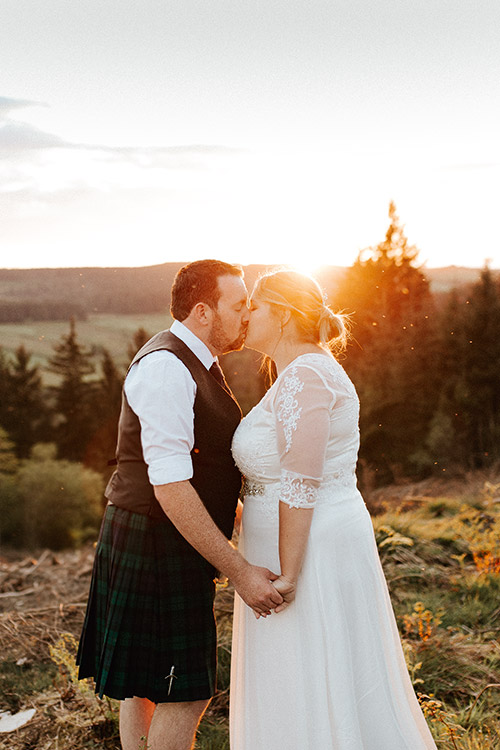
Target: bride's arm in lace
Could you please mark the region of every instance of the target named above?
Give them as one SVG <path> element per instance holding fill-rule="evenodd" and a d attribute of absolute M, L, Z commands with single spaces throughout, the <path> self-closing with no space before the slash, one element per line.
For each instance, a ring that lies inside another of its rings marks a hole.
<path fill-rule="evenodd" d="M 307 366 L 299 365 L 291 368 L 284 375 L 277 391 L 274 403 L 274 409 L 281 468 L 281 483 L 279 513 L 279 550 L 281 569 L 281 576 L 274 584 L 285 601 L 275 609 L 279 613 L 294 599 L 297 582 L 306 550 L 316 496 L 316 490 L 322 477 L 326 450 L 330 429 L 330 413 L 334 400 L 334 395 L 317 373 Z"/>

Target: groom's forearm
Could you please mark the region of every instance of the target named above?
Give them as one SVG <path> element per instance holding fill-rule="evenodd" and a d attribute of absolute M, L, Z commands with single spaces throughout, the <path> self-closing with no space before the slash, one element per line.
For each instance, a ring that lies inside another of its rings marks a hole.
<path fill-rule="evenodd" d="M 189 481 L 185 481 L 155 486 L 155 495 L 165 513 L 183 536 L 206 560 L 231 580 L 239 594 L 248 605 L 259 612 L 268 611 L 281 602 L 282 598 L 269 582 L 278 577 L 266 569 L 250 565 L 226 538 L 216 525 Z"/>
<path fill-rule="evenodd" d="M 165 513 L 185 539 L 206 559 L 218 570 L 228 577 L 238 577 L 248 564 L 237 550 L 231 544 L 217 526 L 206 509 L 199 496 L 189 481 L 181 481 L 163 485 L 155 486 L 155 495 Z"/>

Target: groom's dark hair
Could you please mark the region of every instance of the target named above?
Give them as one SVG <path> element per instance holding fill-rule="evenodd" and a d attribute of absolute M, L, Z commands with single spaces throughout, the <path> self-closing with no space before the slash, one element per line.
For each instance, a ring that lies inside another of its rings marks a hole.
<path fill-rule="evenodd" d="M 207 304 L 215 310 L 221 295 L 218 283 L 218 278 L 227 275 L 243 277 L 243 270 L 241 266 L 230 264 L 218 260 L 209 259 L 192 262 L 182 267 L 177 273 L 172 287 L 170 311 L 173 318 L 181 322 L 187 318 L 195 305 L 201 301 Z"/>

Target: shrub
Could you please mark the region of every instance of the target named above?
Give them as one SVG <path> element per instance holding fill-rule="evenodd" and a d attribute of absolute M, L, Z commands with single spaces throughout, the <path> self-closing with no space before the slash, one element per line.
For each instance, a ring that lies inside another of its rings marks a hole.
<path fill-rule="evenodd" d="M 75 462 L 53 459 L 51 451 L 43 449 L 35 449 L 32 458 L 24 461 L 17 475 L 17 481 L 24 511 L 24 544 L 32 548 L 44 546 L 56 550 L 75 546 L 95 536 L 101 514 L 101 501 L 104 480 L 101 475 Z"/>
<path fill-rule="evenodd" d="M 466 542 L 472 555 L 477 571 L 482 574 L 487 573 L 500 574 L 500 511 L 496 502 L 489 502 L 479 509 L 468 506 L 464 506 L 454 522 L 454 528 L 458 537 Z"/>
<path fill-rule="evenodd" d="M 0 542 L 9 544 L 15 546 L 20 546 L 23 534 L 23 505 L 14 475 L 8 475 L 0 473 Z"/>

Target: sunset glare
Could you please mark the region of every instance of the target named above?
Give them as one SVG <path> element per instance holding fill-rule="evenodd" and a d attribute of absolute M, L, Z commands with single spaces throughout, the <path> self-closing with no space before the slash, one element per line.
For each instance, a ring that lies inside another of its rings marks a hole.
<path fill-rule="evenodd" d="M 276 0 L 252 5 L 241 0 L 99 3 L 93 0 L 70 3 L 7 2 L 2 15 L 2 67 L 0 74 L 0 267 L 11 268 L 74 266 L 140 266 L 212 256 L 243 263 L 292 263 L 309 272 L 321 264 L 351 265 L 360 250 L 383 240 L 389 203 L 393 199 L 410 242 L 420 248 L 419 261 L 432 267 L 449 265 L 482 266 L 486 259 L 500 269 L 500 232 L 497 221 L 500 177 L 500 57 L 497 40 L 500 6 L 495 2 L 418 3 L 380 0 L 367 4 L 358 0 Z"/>

